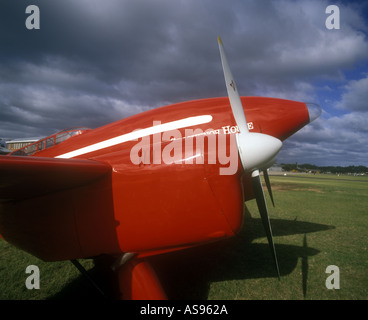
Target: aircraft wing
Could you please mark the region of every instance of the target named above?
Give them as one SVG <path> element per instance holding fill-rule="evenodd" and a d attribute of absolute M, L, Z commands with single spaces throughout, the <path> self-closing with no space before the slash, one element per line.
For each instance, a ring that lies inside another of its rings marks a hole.
<path fill-rule="evenodd" d="M 20 200 L 44 195 L 50 193 L 82 186 L 101 178 L 111 172 L 111 165 L 92 160 L 61 159 L 38 157 L 26 157 L 8 156 L 2 155 L 0 158 L 0 202 L 12 200 Z"/>

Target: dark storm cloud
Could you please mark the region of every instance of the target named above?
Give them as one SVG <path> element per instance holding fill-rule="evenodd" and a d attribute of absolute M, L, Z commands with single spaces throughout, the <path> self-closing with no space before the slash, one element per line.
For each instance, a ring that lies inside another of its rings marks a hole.
<path fill-rule="evenodd" d="M 338 110 L 366 112 L 365 106 L 357 97 L 357 93 L 363 95 L 364 79 L 358 79 L 354 82 L 345 82 L 343 71 L 368 58 L 367 23 L 360 14 L 361 4 L 347 5 L 339 4 L 343 17 L 341 30 L 328 31 L 325 27 L 327 1 L 186 1 L 143 0 L 129 1 L 114 0 L 100 1 L 95 0 L 31 1 L 40 8 L 40 30 L 27 30 L 25 26 L 25 9 L 30 1 L 21 0 L 13 1 L 7 0 L 0 3 L 0 136 L 12 138 L 48 134 L 65 127 L 82 125 L 96 127 L 157 106 L 181 101 L 226 95 L 216 38 L 219 34 L 223 39 L 241 95 L 259 95 L 320 102 L 323 106 L 315 80 L 329 80 L 339 84 L 343 89 L 341 96 L 336 98 L 337 104 L 329 107 L 329 113 Z M 340 116 L 333 120 L 330 114 L 325 120 L 326 145 L 333 138 L 336 122 L 349 120 Z M 291 154 L 298 143 L 309 143 L 298 134 L 286 148 Z M 318 128 L 314 131 L 306 131 L 304 136 L 313 140 L 313 132 L 320 132 Z M 346 138 L 351 136 L 352 129 L 347 128 Z"/>
<path fill-rule="evenodd" d="M 94 1 L 60 1 L 56 2 L 42 1 L 36 2 L 41 11 L 41 30 L 30 31 L 25 28 L 25 9 L 29 2 L 20 1 L 15 4 L 8 2 L 3 5 L 1 12 L 1 36 L 0 100 L 2 107 L 1 120 L 20 124 L 33 123 L 34 131 L 46 133 L 53 126 L 59 129 L 67 125 L 74 125 L 77 120 L 86 120 L 86 124 L 93 127 L 163 104 L 190 98 L 199 98 L 208 96 L 213 90 L 213 52 L 210 56 L 210 48 L 216 50 L 216 35 L 212 34 L 212 46 L 208 46 L 207 41 L 203 41 L 203 34 L 211 30 L 211 25 L 196 29 L 201 22 L 201 16 L 184 3 L 180 4 L 169 1 L 107 1 L 103 3 Z M 34 132 L 26 132 L 25 135 L 34 135 Z M 189 41 L 193 35 L 195 41 Z M 3 131 L 4 136 L 10 135 Z"/>

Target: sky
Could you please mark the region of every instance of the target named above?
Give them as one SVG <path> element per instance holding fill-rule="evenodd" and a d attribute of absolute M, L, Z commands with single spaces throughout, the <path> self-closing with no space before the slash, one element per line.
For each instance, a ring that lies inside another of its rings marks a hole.
<path fill-rule="evenodd" d="M 307 163 L 323 166 L 368 165 L 368 1 L 286 0 L 274 1 L 258 0 L 63 0 L 0 0 L 0 138 L 19 138 L 49 135 L 68 127 L 81 126 L 95 128 L 159 106 L 195 99 L 227 96 L 216 36 L 222 39 L 241 96 L 263 96 L 318 103 L 323 109 L 321 117 L 286 140 L 277 158 L 278 163 Z M 25 11 L 30 4 L 39 8 L 39 29 L 28 29 L 25 22 L 32 14 Z M 337 5 L 340 14 L 332 23 L 340 29 L 326 28 L 326 21 L 333 12 L 325 13 L 328 5 Z"/>

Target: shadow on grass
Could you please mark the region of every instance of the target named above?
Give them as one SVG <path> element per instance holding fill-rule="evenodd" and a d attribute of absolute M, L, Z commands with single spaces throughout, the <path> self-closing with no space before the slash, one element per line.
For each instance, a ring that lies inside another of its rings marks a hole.
<path fill-rule="evenodd" d="M 268 244 L 252 243 L 255 239 L 265 237 L 265 232 L 260 218 L 253 218 L 246 212 L 244 227 L 236 237 L 224 241 L 179 252 L 153 257 L 152 263 L 171 299 L 207 299 L 211 282 L 273 277 L 278 278 L 273 262 L 270 249 Z M 302 263 L 302 291 L 305 298 L 307 290 L 308 266 L 308 257 L 318 254 L 319 250 L 308 247 L 306 235 L 310 233 L 334 229 L 333 226 L 293 220 L 271 219 L 271 223 L 274 237 L 300 234 L 304 234 L 304 243 L 300 246 L 275 244 L 281 276 L 289 275 L 296 268 L 299 258 Z"/>
<path fill-rule="evenodd" d="M 72 281 L 67 285 L 58 293 L 47 298 L 47 300 L 107 300 L 106 296 L 102 295 L 81 273 L 76 279 Z M 98 285 L 105 293 L 109 294 L 110 290 L 108 287 L 109 282 L 108 281 L 98 268 L 95 267 L 88 271 L 89 274 Z"/>
<path fill-rule="evenodd" d="M 200 248 L 188 250 L 185 252 L 159 256 L 155 257 L 152 262 L 168 294 L 171 299 L 178 299 L 199 300 L 207 299 L 211 282 L 251 279 L 272 277 L 277 278 L 277 274 L 274 265 L 268 244 L 263 244 L 241 241 L 245 239 L 238 238 L 238 239 L 221 244 L 208 245 Z M 275 246 L 278 258 L 281 277 L 290 274 L 296 268 L 298 260 L 302 257 L 303 268 L 302 272 L 303 282 L 303 292 L 306 292 L 306 282 L 308 270 L 303 267 L 307 266 L 308 257 L 318 254 L 318 250 L 311 248 L 298 246 L 277 244 Z"/>
<path fill-rule="evenodd" d="M 183 299 L 190 300 L 204 300 L 208 298 L 209 289 L 212 282 L 242 279 L 249 279 L 273 277 L 277 276 L 268 244 L 252 243 L 254 239 L 265 236 L 261 220 L 252 218 L 248 216 L 244 224 L 247 228 L 242 230 L 236 237 L 220 242 L 180 251 L 152 257 L 150 260 L 169 298 L 175 300 Z M 283 220 L 279 219 L 271 221 L 274 236 L 304 234 L 304 243 L 300 246 L 275 244 L 278 258 L 281 276 L 288 275 L 295 269 L 299 259 L 302 259 L 302 289 L 305 298 L 307 289 L 308 267 L 308 257 L 318 254 L 319 250 L 307 247 L 306 234 L 319 231 L 323 231 L 335 228 L 330 226 L 307 222 Z M 56 295 L 49 299 L 104 299 L 81 275 L 77 280 L 72 282 Z M 102 278 L 97 269 L 93 268 L 90 275 L 95 278 L 103 287 L 107 280 Z"/>

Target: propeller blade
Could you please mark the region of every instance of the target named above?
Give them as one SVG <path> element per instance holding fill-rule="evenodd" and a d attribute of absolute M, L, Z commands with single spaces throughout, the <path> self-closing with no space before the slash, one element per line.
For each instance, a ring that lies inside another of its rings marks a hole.
<path fill-rule="evenodd" d="M 282 142 L 275 137 L 260 133 L 250 132 L 247 123 L 240 97 L 232 74 L 226 57 L 222 41 L 218 36 L 218 42 L 222 64 L 226 87 L 232 111 L 237 125 L 240 132 L 236 134 L 236 141 L 240 158 L 244 171 L 251 172 L 256 169 L 262 168 L 273 159 L 280 150 L 282 146 Z"/>
<path fill-rule="evenodd" d="M 234 117 L 238 127 L 240 133 L 248 133 L 249 131 L 244 112 L 240 97 L 232 74 L 226 57 L 222 41 L 218 36 L 218 41 L 221 58 L 226 87 L 227 91 Z"/>
<path fill-rule="evenodd" d="M 273 207 L 275 207 L 272 191 L 272 190 L 269 177 L 268 170 L 269 169 L 264 169 L 266 170 L 263 170 L 264 177 L 268 191 L 273 205 Z"/>
<path fill-rule="evenodd" d="M 260 177 L 258 169 L 252 172 L 252 180 L 253 188 L 261 218 L 266 234 L 271 252 L 274 260 L 277 273 L 279 280 L 280 278 L 279 267 L 274 244 L 273 239 L 271 225 L 269 220 L 269 216 L 267 207 L 262 186 Z"/>
<path fill-rule="evenodd" d="M 272 235 L 272 232 L 264 194 L 259 173 L 259 169 L 268 167 L 266 165 L 271 162 L 280 150 L 282 146 L 282 142 L 278 139 L 272 136 L 265 134 L 253 132 L 249 132 L 249 130 L 240 97 L 224 51 L 223 44 L 219 36 L 218 42 L 221 58 L 225 82 L 230 103 L 234 118 L 240 132 L 236 134 L 236 140 L 239 156 L 245 173 L 246 172 L 252 172 L 252 181 L 258 207 L 268 240 L 275 264 L 278 276 L 280 278 L 278 263 Z M 265 172 L 266 183 L 273 203 L 273 199 L 269 180 L 268 173 Z"/>

